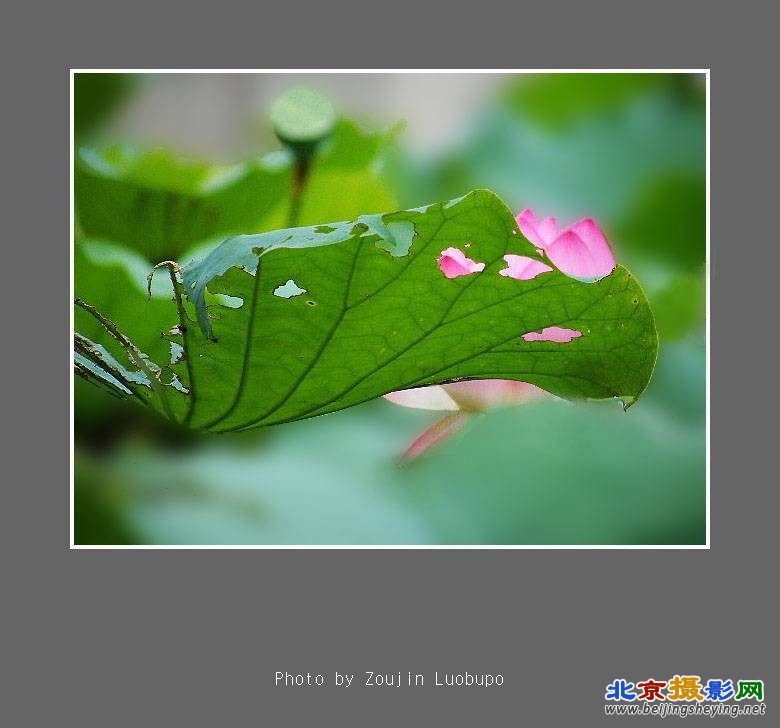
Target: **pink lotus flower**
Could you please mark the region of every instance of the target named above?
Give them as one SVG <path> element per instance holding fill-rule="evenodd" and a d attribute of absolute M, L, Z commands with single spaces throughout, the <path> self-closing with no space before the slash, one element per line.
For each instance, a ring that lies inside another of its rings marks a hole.
<path fill-rule="evenodd" d="M 398 391 L 385 395 L 386 399 L 401 406 L 417 409 L 443 411 L 482 412 L 495 407 L 513 405 L 542 396 L 547 393 L 533 385 L 513 380 L 489 379 L 457 382 Z"/>
<path fill-rule="evenodd" d="M 516 218 L 517 224 L 524 236 L 562 272 L 569 276 L 590 282 L 595 281 L 608 275 L 614 270 L 616 263 L 614 257 L 605 237 L 593 219 L 586 218 L 562 230 L 558 230 L 556 218 L 548 217 L 540 221 L 532 210 L 526 208 Z M 550 266 L 525 256 L 515 255 L 505 255 L 504 260 L 509 264 L 500 274 L 522 280 L 529 280 L 544 272 L 552 270 Z"/>
<path fill-rule="evenodd" d="M 387 400 L 403 407 L 450 412 L 423 432 L 403 454 L 402 460 L 417 457 L 461 430 L 473 415 L 495 407 L 517 405 L 549 395 L 544 390 L 524 382 L 491 379 L 460 382 L 399 391 L 384 395 Z M 559 231 L 554 216 L 539 220 L 531 209 L 525 209 L 515 219 L 524 236 L 564 274 L 588 282 L 593 282 L 610 274 L 616 265 L 612 252 L 603 234 L 592 219 L 587 218 Z M 486 265 L 470 259 L 458 248 L 450 247 L 443 251 L 437 261 L 441 271 L 448 279 L 483 272 Z M 525 256 L 509 254 L 503 257 L 508 267 L 498 272 L 503 276 L 521 280 L 529 280 L 553 269 L 549 265 Z M 537 332 L 522 333 L 524 341 L 566 343 L 582 336 L 580 331 L 552 325 Z"/>
<path fill-rule="evenodd" d="M 491 380 L 465 381 L 398 391 L 385 395 L 385 399 L 398 405 L 416 409 L 443 411 L 450 412 L 438 420 L 417 437 L 402 455 L 402 460 L 409 460 L 421 455 L 450 437 L 463 428 L 472 415 L 497 407 L 512 406 L 548 395 L 545 391 L 531 384 L 512 380 Z"/>

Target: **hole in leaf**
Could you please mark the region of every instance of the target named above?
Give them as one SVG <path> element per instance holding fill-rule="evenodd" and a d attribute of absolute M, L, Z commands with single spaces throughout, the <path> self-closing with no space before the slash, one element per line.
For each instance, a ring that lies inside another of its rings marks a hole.
<path fill-rule="evenodd" d="M 506 277 L 510 277 L 519 280 L 530 280 L 545 272 L 553 271 L 551 267 L 541 262 L 525 256 L 510 254 L 502 256 L 507 264 L 507 268 L 500 270 L 499 274 Z"/>
<path fill-rule="evenodd" d="M 178 376 L 174 374 L 170 382 L 165 384 L 165 386 L 169 386 L 186 395 L 189 395 L 190 390 L 185 387 L 181 382 Z"/>
<path fill-rule="evenodd" d="M 328 225 L 320 225 L 315 228 L 314 232 L 321 234 L 327 234 L 335 231 L 337 229 Z"/>
<path fill-rule="evenodd" d="M 176 342 L 170 342 L 170 364 L 175 364 L 182 360 L 184 353 L 184 349 L 182 345 Z"/>
<path fill-rule="evenodd" d="M 451 247 L 442 251 L 441 255 L 437 260 L 440 269 L 446 278 L 450 279 L 483 271 L 485 267 L 485 263 L 480 263 L 468 258 L 459 248 Z"/>
<path fill-rule="evenodd" d="M 315 306 L 317 305 L 315 301 L 311 300 L 307 300 L 306 303 L 310 306 Z"/>
<path fill-rule="evenodd" d="M 287 299 L 298 296 L 308 291 L 307 289 L 299 287 L 293 279 L 289 279 L 286 283 L 277 287 L 273 292 L 275 296 Z"/>
<path fill-rule="evenodd" d="M 558 343 L 569 343 L 572 339 L 581 337 L 582 333 L 577 330 L 561 327 L 553 326 L 544 328 L 538 332 L 533 331 L 523 334 L 522 337 L 526 342 L 542 341 L 546 341 Z"/>
<path fill-rule="evenodd" d="M 244 299 L 226 294 L 214 294 L 214 298 L 218 303 L 222 307 L 237 309 L 242 307 L 244 303 Z"/>

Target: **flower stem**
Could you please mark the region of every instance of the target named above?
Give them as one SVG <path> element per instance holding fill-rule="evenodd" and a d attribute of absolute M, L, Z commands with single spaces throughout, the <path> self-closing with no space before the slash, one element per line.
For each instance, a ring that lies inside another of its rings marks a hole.
<path fill-rule="evenodd" d="M 288 215 L 287 226 L 291 228 L 298 226 L 300 211 L 303 195 L 309 175 L 310 167 L 310 156 L 296 153 L 291 188 L 291 192 L 290 205 Z"/>

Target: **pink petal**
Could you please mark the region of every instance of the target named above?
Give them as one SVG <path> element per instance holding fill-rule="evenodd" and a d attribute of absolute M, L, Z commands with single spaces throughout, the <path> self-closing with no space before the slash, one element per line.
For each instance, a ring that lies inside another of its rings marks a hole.
<path fill-rule="evenodd" d="M 519 228 L 523 235 L 534 245 L 538 247 L 544 247 L 545 243 L 539 234 L 537 230 L 539 224 L 535 214 L 530 208 L 526 208 L 520 214 L 516 216 L 516 221 Z"/>
<path fill-rule="evenodd" d="M 550 216 L 540 222 L 537 228 L 537 232 L 543 241 L 545 246 L 553 242 L 558 235 L 557 221 L 555 217 Z"/>
<path fill-rule="evenodd" d="M 525 256 L 509 254 L 502 257 L 507 262 L 508 267 L 499 271 L 500 275 L 513 278 L 519 280 L 529 280 L 534 278 L 543 272 L 547 272 L 553 270 L 550 266 Z"/>
<path fill-rule="evenodd" d="M 408 461 L 418 457 L 446 440 L 464 427 L 469 418 L 469 414 L 455 413 L 444 416 L 424 431 L 407 449 L 401 457 L 401 461 Z"/>
<path fill-rule="evenodd" d="M 540 248 L 544 248 L 558 236 L 557 223 L 555 217 L 548 217 L 541 221 L 538 220 L 535 214 L 530 208 L 526 208 L 516 217 L 516 221 L 522 233 L 531 243 Z"/>
<path fill-rule="evenodd" d="M 469 258 L 460 250 L 454 247 L 450 247 L 443 251 L 437 261 L 442 272 L 446 277 L 450 279 L 484 270 L 486 263 L 477 263 Z"/>
<path fill-rule="evenodd" d="M 541 332 L 529 332 L 521 336 L 527 342 L 536 341 L 549 341 L 559 343 L 567 343 L 574 339 L 582 336 L 581 331 L 555 326 L 542 328 Z"/>
<path fill-rule="evenodd" d="M 569 227 L 562 232 L 547 249 L 547 254 L 560 270 L 570 276 L 589 281 L 594 281 L 610 274 L 616 265 L 612 252 L 603 234 L 593 220 L 588 218 Z"/>
<path fill-rule="evenodd" d="M 489 379 L 465 381 L 398 391 L 384 395 L 385 399 L 397 405 L 410 408 L 439 411 L 485 411 L 494 407 L 517 405 L 541 396 L 546 396 L 546 392 L 531 384 L 510 380 Z"/>
<path fill-rule="evenodd" d="M 545 391 L 531 384 L 512 380 L 489 379 L 458 382 L 441 386 L 460 408 L 466 411 L 485 411 L 495 407 L 502 407 L 516 405 L 547 395 Z"/>
<path fill-rule="evenodd" d="M 448 411 L 457 411 L 459 406 L 442 386 L 431 386 L 397 391 L 384 395 L 384 398 L 393 403 L 404 407 L 427 410 Z"/>

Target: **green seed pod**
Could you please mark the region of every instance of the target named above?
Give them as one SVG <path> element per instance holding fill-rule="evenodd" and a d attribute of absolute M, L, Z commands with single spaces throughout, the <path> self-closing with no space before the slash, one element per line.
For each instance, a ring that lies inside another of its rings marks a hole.
<path fill-rule="evenodd" d="M 299 158 L 309 158 L 319 143 L 328 137 L 332 131 L 336 121 L 335 111 L 330 101 L 318 92 L 305 87 L 298 87 L 285 92 L 272 105 L 270 117 L 275 132 L 280 141 L 289 148 Z"/>

